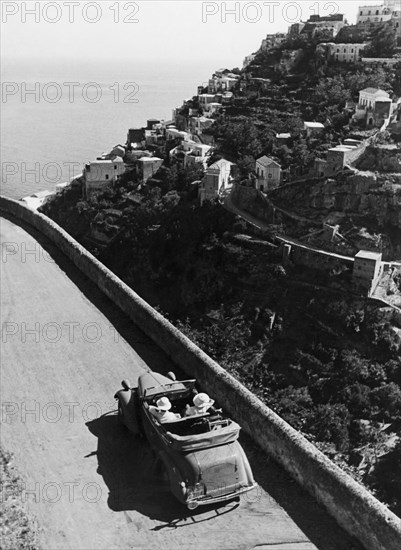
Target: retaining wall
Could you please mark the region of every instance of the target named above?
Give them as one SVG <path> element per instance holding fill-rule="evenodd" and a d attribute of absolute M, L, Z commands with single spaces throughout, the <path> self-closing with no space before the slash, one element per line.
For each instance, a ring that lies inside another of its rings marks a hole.
<path fill-rule="evenodd" d="M 398 550 L 401 545 L 401 521 L 367 491 L 341 470 L 304 438 L 237 381 L 143 300 L 131 289 L 55 223 L 45 216 L 36 212 L 13 200 L 0 197 L 0 210 L 28 223 L 47 237 L 136 324 L 182 369 L 199 380 L 207 391 L 234 417 L 263 450 L 275 459 L 307 490 L 320 502 L 345 530 L 355 537 L 369 550 Z"/>
<path fill-rule="evenodd" d="M 288 240 L 283 237 L 276 237 L 276 240 L 284 244 L 288 244 L 291 248 L 287 253 L 287 257 L 296 265 L 302 265 L 306 267 L 310 267 L 315 269 L 324 270 L 338 269 L 340 267 L 353 270 L 354 258 L 341 255 L 321 250 L 314 249 L 308 246 Z"/>

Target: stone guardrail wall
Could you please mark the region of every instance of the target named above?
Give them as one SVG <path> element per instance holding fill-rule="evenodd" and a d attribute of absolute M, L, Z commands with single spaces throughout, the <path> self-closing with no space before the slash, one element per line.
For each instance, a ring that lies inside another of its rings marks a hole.
<path fill-rule="evenodd" d="M 401 547 L 401 520 L 326 457 L 294 429 L 265 405 L 164 318 L 52 220 L 14 200 L 0 197 L 0 210 L 31 225 L 51 241 L 95 284 L 184 371 L 197 378 L 208 392 L 235 418 L 258 445 L 285 468 L 293 478 L 319 501 L 346 531 L 357 538 L 367 550 L 395 550 Z"/>

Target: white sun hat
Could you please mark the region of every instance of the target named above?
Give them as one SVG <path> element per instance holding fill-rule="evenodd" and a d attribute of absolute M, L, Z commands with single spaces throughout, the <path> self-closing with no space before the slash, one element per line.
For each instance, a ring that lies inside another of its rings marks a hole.
<path fill-rule="evenodd" d="M 170 401 L 167 397 L 161 397 L 161 398 L 157 400 L 156 405 L 158 409 L 165 411 L 167 411 L 171 409 L 172 405 Z"/>
<path fill-rule="evenodd" d="M 209 406 L 210 407 L 214 402 L 214 401 L 210 399 L 208 395 L 205 393 L 197 393 L 193 399 L 194 404 L 197 408 L 201 408 Z"/>

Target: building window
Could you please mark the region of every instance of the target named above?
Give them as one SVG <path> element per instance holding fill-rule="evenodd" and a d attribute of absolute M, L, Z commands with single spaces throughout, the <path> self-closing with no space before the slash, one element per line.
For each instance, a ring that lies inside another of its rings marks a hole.
<path fill-rule="evenodd" d="M 117 165 L 114 165 L 114 170 L 117 170 Z"/>
<path fill-rule="evenodd" d="M 371 11 L 369 9 L 368 14 L 369 15 L 371 15 Z"/>
<path fill-rule="evenodd" d="M 361 12 L 360 10 L 360 16 L 364 15 L 363 14 L 362 10 Z"/>
<path fill-rule="evenodd" d="M 351 49 L 351 53 L 354 53 L 354 49 Z"/>
<path fill-rule="evenodd" d="M 106 181 L 107 180 L 109 179 L 109 175 L 107 173 L 105 176 Z"/>
<path fill-rule="evenodd" d="M 379 15 L 379 10 L 376 10 L 376 15 Z"/>

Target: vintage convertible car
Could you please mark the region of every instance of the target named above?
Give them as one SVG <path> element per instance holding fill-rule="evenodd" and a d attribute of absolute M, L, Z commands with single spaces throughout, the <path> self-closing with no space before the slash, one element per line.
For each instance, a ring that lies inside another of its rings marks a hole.
<path fill-rule="evenodd" d="M 133 388 L 127 380 L 122 381 L 122 389 L 116 392 L 115 397 L 118 401 L 118 413 L 121 420 L 134 435 L 145 434 L 156 455 L 165 466 L 171 491 L 176 498 L 192 510 L 200 505 L 213 504 L 237 498 L 241 494 L 251 490 L 256 486 L 248 460 L 238 440 L 240 426 L 229 418 L 225 417 L 220 411 L 184 417 L 183 413 L 187 404 L 192 405 L 192 399 L 196 393 L 195 386 L 196 380 L 176 381 L 172 372 L 167 377 L 151 371 L 139 376 L 138 386 Z M 180 413 L 183 417 L 174 422 L 160 423 L 150 411 L 149 406 L 153 406 L 160 397 L 168 397 L 172 404 L 172 412 Z"/>

